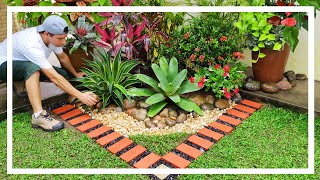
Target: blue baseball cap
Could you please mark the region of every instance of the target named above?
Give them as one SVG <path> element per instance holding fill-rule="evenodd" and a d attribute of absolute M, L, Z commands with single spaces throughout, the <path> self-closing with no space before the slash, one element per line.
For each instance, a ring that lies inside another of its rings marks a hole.
<path fill-rule="evenodd" d="M 50 15 L 44 20 L 43 24 L 36 27 L 37 32 L 47 31 L 48 32 L 55 35 L 59 35 L 68 33 L 68 25 L 66 21 L 64 19 L 57 15 Z"/>

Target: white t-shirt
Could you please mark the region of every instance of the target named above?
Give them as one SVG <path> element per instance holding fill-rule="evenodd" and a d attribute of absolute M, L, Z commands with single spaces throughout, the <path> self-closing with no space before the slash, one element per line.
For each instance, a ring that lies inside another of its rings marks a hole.
<path fill-rule="evenodd" d="M 16 61 L 30 61 L 36 64 L 41 68 L 44 69 L 48 68 L 52 68 L 52 66 L 48 60 L 47 59 L 51 53 L 52 51 L 56 54 L 61 54 L 63 51 L 61 47 L 57 47 L 51 44 L 48 45 L 48 47 L 45 45 L 39 33 L 37 32 L 35 27 L 31 28 L 29 28 L 18 32 L 14 34 L 13 35 L 13 41 L 12 43 L 13 47 L 12 52 L 13 60 Z M 7 61 L 7 39 L 0 44 L 0 66 L 3 62 Z"/>

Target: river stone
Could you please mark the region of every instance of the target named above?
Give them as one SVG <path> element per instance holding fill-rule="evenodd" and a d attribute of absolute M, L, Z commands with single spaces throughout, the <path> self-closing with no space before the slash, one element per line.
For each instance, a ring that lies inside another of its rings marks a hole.
<path fill-rule="evenodd" d="M 284 76 L 281 81 L 288 81 L 288 79 Z"/>
<path fill-rule="evenodd" d="M 167 125 L 171 127 L 175 125 L 177 122 L 174 120 L 167 117 L 166 119 L 165 117 L 165 121 Z"/>
<path fill-rule="evenodd" d="M 70 95 L 67 99 L 67 102 L 70 104 L 74 104 L 77 98 L 74 96 Z"/>
<path fill-rule="evenodd" d="M 169 109 L 168 108 L 164 108 L 160 113 L 159 115 L 162 117 L 169 117 Z"/>
<path fill-rule="evenodd" d="M 151 117 L 151 121 L 156 123 L 163 119 L 160 115 L 157 115 L 152 118 Z"/>
<path fill-rule="evenodd" d="M 190 97 L 190 101 L 191 100 L 199 106 L 202 104 L 204 104 L 206 101 L 203 95 L 195 94 L 194 94 Z"/>
<path fill-rule="evenodd" d="M 160 129 L 164 129 L 166 127 L 166 123 L 162 120 L 157 123 L 157 127 Z"/>
<path fill-rule="evenodd" d="M 147 109 L 149 109 L 150 105 L 142 101 L 140 101 L 137 106 L 140 108 Z"/>
<path fill-rule="evenodd" d="M 137 108 L 129 108 L 131 109 L 127 109 L 126 112 L 128 114 L 132 116 L 133 116 L 133 115 L 137 110 Z"/>
<path fill-rule="evenodd" d="M 215 98 L 211 95 L 207 95 L 205 98 L 206 103 L 213 105 L 215 100 Z"/>
<path fill-rule="evenodd" d="M 244 88 L 250 91 L 256 91 L 260 90 L 260 82 L 253 80 L 248 82 L 247 81 L 244 85 Z"/>
<path fill-rule="evenodd" d="M 85 104 L 80 101 L 76 101 L 74 104 L 76 108 L 78 108 L 84 105 Z"/>
<path fill-rule="evenodd" d="M 215 107 L 219 108 L 220 110 L 225 109 L 230 107 L 228 106 L 230 106 L 228 101 L 224 99 L 220 99 L 215 102 Z"/>
<path fill-rule="evenodd" d="M 140 109 L 134 112 L 132 116 L 136 119 L 140 121 L 144 121 L 147 117 L 147 110 L 145 109 Z"/>
<path fill-rule="evenodd" d="M 288 90 L 292 88 L 292 85 L 287 81 L 279 81 L 277 84 L 280 89 L 283 90 Z"/>
<path fill-rule="evenodd" d="M 199 115 L 195 112 L 190 113 L 192 114 L 192 117 L 197 118 Z"/>
<path fill-rule="evenodd" d="M 286 72 L 285 71 L 284 76 L 288 77 L 287 76 L 295 75 L 295 72 L 291 70 L 290 70 Z"/>
<path fill-rule="evenodd" d="M 153 128 L 157 127 L 157 125 L 151 121 L 150 120 L 146 120 L 148 121 L 145 121 L 145 124 L 147 128 Z"/>
<path fill-rule="evenodd" d="M 232 97 L 232 101 L 236 101 L 234 102 L 238 104 L 243 100 L 242 98 L 240 94 L 241 93 L 238 93 Z"/>
<path fill-rule="evenodd" d="M 266 93 L 269 93 L 273 94 L 279 92 L 280 89 L 279 88 L 277 84 L 276 83 L 268 82 L 269 83 L 265 83 L 261 84 L 261 90 Z"/>
<path fill-rule="evenodd" d="M 292 81 L 288 81 L 291 85 L 293 87 L 297 86 L 296 85 L 296 80 L 290 80 Z"/>
<path fill-rule="evenodd" d="M 170 112 L 169 110 L 169 116 L 170 118 L 175 120 L 176 119 L 178 115 L 176 111 L 175 110 L 171 110 Z"/>
<path fill-rule="evenodd" d="M 307 79 L 307 76 L 304 74 L 296 74 L 296 79 L 299 80 L 303 80 Z"/>
<path fill-rule="evenodd" d="M 245 80 L 245 82 L 249 82 L 254 81 L 254 80 L 253 76 L 248 76 Z"/>
<path fill-rule="evenodd" d="M 137 105 L 135 100 L 133 99 L 131 99 L 131 104 L 130 101 L 127 99 L 125 99 L 123 103 L 124 109 L 129 109 L 137 107 L 135 106 Z"/>
<path fill-rule="evenodd" d="M 115 110 L 115 112 L 122 112 L 122 108 L 120 107 L 116 107 Z"/>
<path fill-rule="evenodd" d="M 180 113 L 176 120 L 177 123 L 183 123 L 187 118 L 187 117 L 186 113 Z"/>
<path fill-rule="evenodd" d="M 205 104 L 207 103 L 203 104 L 199 107 L 203 110 L 203 111 L 212 109 L 210 108 L 210 104 Z"/>

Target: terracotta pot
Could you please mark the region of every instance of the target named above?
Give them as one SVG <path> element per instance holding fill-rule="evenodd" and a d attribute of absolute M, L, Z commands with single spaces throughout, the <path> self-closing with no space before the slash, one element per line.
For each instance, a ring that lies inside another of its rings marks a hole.
<path fill-rule="evenodd" d="M 93 60 L 92 54 L 91 56 L 90 52 L 93 53 L 93 47 L 88 47 L 88 54 L 87 56 L 84 50 L 80 48 L 72 52 L 72 54 L 69 54 L 69 49 L 64 49 L 64 52 L 68 55 L 73 66 L 77 72 L 78 72 L 82 71 L 79 69 L 87 66 L 85 66 L 86 62 L 82 58 L 93 61 L 91 60 Z"/>
<path fill-rule="evenodd" d="M 265 54 L 266 54 L 266 57 L 262 58 L 259 59 L 257 63 L 252 63 L 252 67 L 253 71 L 254 79 L 262 83 L 268 82 L 272 82 L 276 83 L 280 81 L 283 77 L 283 75 L 287 62 L 290 51 L 289 45 L 285 43 L 283 51 L 276 51 L 269 49 L 265 48 L 260 51 Z M 258 55 L 258 53 L 256 52 L 252 52 L 252 59 L 257 59 Z"/>

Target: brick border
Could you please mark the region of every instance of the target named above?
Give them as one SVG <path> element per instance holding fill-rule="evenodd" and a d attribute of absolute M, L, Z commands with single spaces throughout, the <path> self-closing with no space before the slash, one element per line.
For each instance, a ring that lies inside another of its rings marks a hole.
<path fill-rule="evenodd" d="M 246 119 L 253 114 L 256 110 L 260 109 L 263 105 L 259 103 L 245 99 L 222 115 L 218 117 L 217 121 L 214 121 L 186 139 L 186 140 L 171 151 L 162 157 L 152 152 L 150 152 L 144 147 L 121 135 L 120 133 L 116 132 L 109 127 L 104 125 L 99 121 L 94 119 L 87 114 L 85 114 L 80 110 L 69 104 L 62 106 L 51 111 L 61 117 L 61 118 L 80 131 L 86 133 L 90 138 L 94 140 L 104 148 L 119 157 L 130 165 L 135 168 L 150 168 L 160 161 L 162 161 L 171 165 L 176 168 L 186 168 L 196 159 L 209 149 L 222 138 L 231 132 Z"/>

